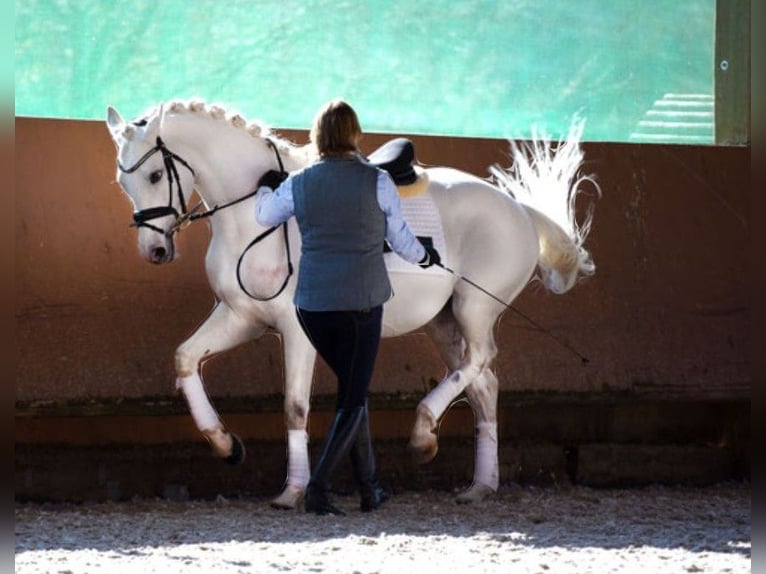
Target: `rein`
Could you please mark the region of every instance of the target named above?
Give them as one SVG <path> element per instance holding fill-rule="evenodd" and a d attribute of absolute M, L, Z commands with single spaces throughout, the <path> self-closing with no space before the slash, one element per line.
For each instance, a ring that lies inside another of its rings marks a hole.
<path fill-rule="evenodd" d="M 173 226 L 172 230 L 177 230 L 183 227 L 187 222 L 191 222 L 200 219 L 210 217 L 220 210 L 233 206 L 254 196 L 258 193 L 258 186 L 254 190 L 247 194 L 239 198 L 226 203 L 222 205 L 216 205 L 207 211 L 198 214 L 194 213 L 203 204 L 200 202 L 187 214 L 185 214 L 178 219 L 181 220 Z M 274 150 L 276 157 L 280 173 L 285 174 L 286 172 L 278 148 L 270 138 L 264 138 L 269 145 Z M 276 228 L 270 228 L 269 233 L 275 229 Z"/>
<path fill-rule="evenodd" d="M 184 227 L 196 220 L 210 217 L 219 211 L 240 203 L 258 194 L 258 187 L 245 195 L 229 202 L 214 206 L 206 211 L 197 213 L 202 206 L 202 201 L 188 211 L 175 161 L 180 162 L 196 178 L 196 172 L 183 158 L 169 150 L 161 138 L 157 136 L 155 146 L 147 152 L 131 167 L 126 168 L 118 161 L 119 170 L 127 174 L 132 174 L 152 156 L 157 152 L 161 152 L 168 180 L 168 205 L 148 208 L 134 212 L 131 227 L 147 227 L 170 238 Z M 266 298 L 256 297 L 247 290 L 241 278 L 241 267 L 245 254 L 256 244 L 276 230 L 279 226 L 272 227 L 263 232 L 250 242 L 239 257 L 236 268 L 236 277 L 241 290 L 251 298 L 260 301 L 268 301 L 274 299 L 284 291 L 293 272 L 287 226 L 287 221 L 280 225 L 283 227 L 288 267 L 288 273 L 282 285 L 276 293 Z M 148 221 L 173 214 L 176 220 L 173 225 L 166 231 Z M 285 174 L 283 162 L 277 146 L 270 138 L 264 138 L 275 153 L 280 173 Z M 175 184 L 181 211 L 180 215 L 173 205 L 173 188 Z"/>
<path fill-rule="evenodd" d="M 288 264 L 288 272 L 280 288 L 273 294 L 267 297 L 259 297 L 250 293 L 245 286 L 241 276 L 241 269 L 244 258 L 247 252 L 255 245 L 276 230 L 278 226 L 271 227 L 254 238 L 243 251 L 238 260 L 236 268 L 236 276 L 240 289 L 249 297 L 257 301 L 269 301 L 279 296 L 285 289 L 294 270 L 290 255 L 289 240 L 287 222 L 283 222 L 281 226 L 283 230 Z"/>
<path fill-rule="evenodd" d="M 268 297 L 263 298 L 255 296 L 247 290 L 241 277 L 241 267 L 245 256 L 250 249 L 266 237 L 276 230 L 278 226 L 271 227 L 254 238 L 243 251 L 237 262 L 236 271 L 236 276 L 240 289 L 249 297 L 257 301 L 269 301 L 279 296 L 285 289 L 294 271 L 291 259 L 287 221 L 281 224 L 283 230 L 288 267 L 288 272 L 281 286 L 275 293 Z M 286 174 L 279 150 L 274 142 L 270 138 L 265 138 L 267 142 L 274 150 L 278 164 L 280 174 Z M 214 212 L 218 209 L 229 206 L 229 204 L 219 207 L 215 207 L 209 211 Z M 256 190 L 249 195 L 257 194 L 258 189 L 256 186 Z M 205 216 L 205 214 L 201 214 L 200 217 Z"/>

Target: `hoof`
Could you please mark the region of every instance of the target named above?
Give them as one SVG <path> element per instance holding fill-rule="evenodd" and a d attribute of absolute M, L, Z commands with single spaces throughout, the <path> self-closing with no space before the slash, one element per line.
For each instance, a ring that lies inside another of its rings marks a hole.
<path fill-rule="evenodd" d="M 271 501 L 270 506 L 273 508 L 285 510 L 291 510 L 299 508 L 304 497 L 304 489 L 288 484 L 280 495 Z"/>
<path fill-rule="evenodd" d="M 413 459 L 416 464 L 425 464 L 430 462 L 435 458 L 438 451 L 438 445 L 435 439 L 427 444 L 420 444 L 416 443 L 411 440 L 407 447 Z"/>
<path fill-rule="evenodd" d="M 436 434 L 437 422 L 434 416 L 427 407 L 420 405 L 417 410 L 416 420 L 408 447 L 408 449 L 416 463 L 423 464 L 430 462 L 435 458 L 438 451 L 438 438 Z"/>
<path fill-rule="evenodd" d="M 467 489 L 456 496 L 456 502 L 459 504 L 471 504 L 476 502 L 480 502 L 494 495 L 496 490 L 486 485 L 479 483 L 474 483 Z"/>
<path fill-rule="evenodd" d="M 232 439 L 231 454 L 223 459 L 227 464 L 234 465 L 238 465 L 243 463 L 246 457 L 246 451 L 243 443 L 239 437 L 232 433 L 231 436 Z"/>

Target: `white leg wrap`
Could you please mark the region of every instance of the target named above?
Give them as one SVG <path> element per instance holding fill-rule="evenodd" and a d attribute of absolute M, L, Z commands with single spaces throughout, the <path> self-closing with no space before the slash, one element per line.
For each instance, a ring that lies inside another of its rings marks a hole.
<path fill-rule="evenodd" d="M 480 483 L 490 487 L 494 490 L 497 490 L 499 483 L 499 474 L 497 454 L 498 443 L 497 432 L 497 424 L 494 422 L 483 422 L 476 425 L 476 457 L 474 477 L 474 483 Z"/>
<path fill-rule="evenodd" d="M 441 417 L 451 403 L 462 392 L 463 387 L 456 384 L 452 375 L 440 382 L 421 402 L 428 408 L 437 420 Z"/>
<path fill-rule="evenodd" d="M 203 432 L 213 430 L 222 426 L 218 415 L 212 406 L 205 391 L 199 374 L 196 373 L 186 377 L 178 377 L 176 380 L 176 388 L 181 390 L 186 398 L 193 418 L 199 430 Z"/>
<path fill-rule="evenodd" d="M 310 478 L 310 473 L 308 447 L 308 433 L 304 430 L 288 430 L 288 484 L 302 489 L 306 487 Z"/>

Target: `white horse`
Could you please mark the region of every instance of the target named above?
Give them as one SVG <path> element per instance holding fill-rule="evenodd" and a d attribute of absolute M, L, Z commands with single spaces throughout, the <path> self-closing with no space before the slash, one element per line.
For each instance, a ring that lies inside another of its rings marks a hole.
<path fill-rule="evenodd" d="M 228 114 L 223 108 L 198 102 L 169 102 L 128 123 L 110 106 L 107 111 L 107 125 L 117 148 L 119 183 L 134 205 L 140 256 L 157 265 L 174 260 L 174 233 L 190 220 L 204 216 L 213 230 L 205 260 L 208 279 L 218 301 L 211 315 L 175 352 L 176 388 L 185 395 L 197 427 L 210 442 L 214 454 L 231 462 L 241 461 L 245 453 L 240 440 L 226 429 L 205 393 L 200 372 L 203 360 L 274 330 L 280 334 L 284 353 L 288 468 L 285 489 L 271 504 L 295 509 L 302 497 L 310 475 L 307 427 L 315 352 L 296 320 L 292 299 L 297 278 L 290 271 L 300 258 L 300 236 L 294 218 L 248 253 L 241 270 L 237 262 L 255 236 L 267 232 L 254 221 L 256 182 L 269 169 L 297 170 L 314 160 L 312 148 L 278 138 L 259 122 L 248 124 L 241 116 Z M 420 463 L 436 456 L 438 421 L 453 401 L 464 392 L 475 414 L 476 432 L 474 476 L 471 486 L 457 496 L 460 503 L 480 500 L 498 490 L 497 412 L 498 381 L 491 368 L 497 349 L 492 331 L 499 317 L 537 271 L 544 286 L 557 294 L 570 290 L 580 276 L 593 274 L 595 266 L 583 244 L 593 215 L 590 208 L 580 226 L 575 219 L 575 201 L 586 178 L 577 176 L 584 156 L 579 144 L 584 121 L 578 119 L 554 151 L 546 140 L 521 147 L 511 142 L 514 166 L 508 171 L 492 167 L 495 184 L 452 168 L 417 169 L 417 181 L 402 189 L 405 218 L 411 201 L 429 213 L 444 267 L 421 269 L 389 253 L 385 255 L 395 295 L 384 307 L 383 337 L 397 336 L 422 328 L 435 343 L 450 373 L 419 403 L 409 447 Z M 188 209 L 193 189 L 200 197 L 201 205 Z M 257 301 L 242 289 L 261 296 Z"/>

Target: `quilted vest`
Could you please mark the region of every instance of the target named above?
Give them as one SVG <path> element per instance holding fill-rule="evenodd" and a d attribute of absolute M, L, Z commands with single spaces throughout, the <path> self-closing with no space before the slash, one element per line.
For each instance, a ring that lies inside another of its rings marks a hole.
<path fill-rule="evenodd" d="M 377 200 L 377 185 L 378 169 L 351 157 L 322 159 L 293 177 L 294 212 L 302 235 L 302 249 L 297 288 L 294 299 L 295 306 L 311 311 L 356 310 L 371 308 L 383 303 L 390 298 L 392 291 L 383 256 L 386 220 Z"/>

